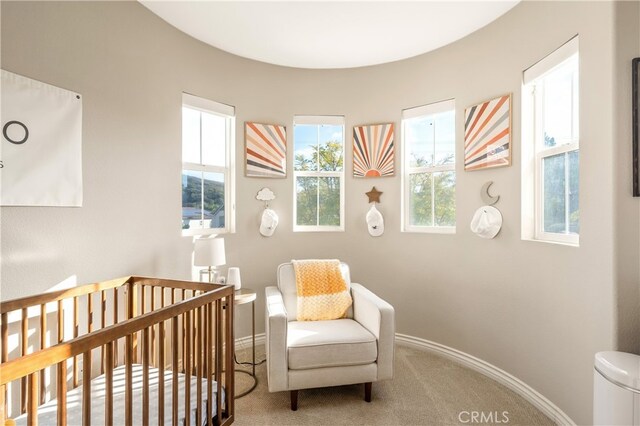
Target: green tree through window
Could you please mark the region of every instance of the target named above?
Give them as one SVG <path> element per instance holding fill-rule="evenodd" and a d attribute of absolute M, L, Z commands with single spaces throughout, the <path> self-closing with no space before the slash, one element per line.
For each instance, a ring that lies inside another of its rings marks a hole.
<path fill-rule="evenodd" d="M 297 225 L 313 226 L 317 224 L 323 226 L 340 226 L 340 179 L 335 177 L 308 177 L 297 177 L 296 183 L 297 203 Z M 342 170 L 343 164 L 342 143 L 338 141 L 330 141 L 324 144 L 313 146 L 309 155 L 299 153 L 295 155 L 294 166 L 296 171 L 313 171 L 316 163 L 313 159 L 318 159 L 319 168 L 324 171 Z"/>

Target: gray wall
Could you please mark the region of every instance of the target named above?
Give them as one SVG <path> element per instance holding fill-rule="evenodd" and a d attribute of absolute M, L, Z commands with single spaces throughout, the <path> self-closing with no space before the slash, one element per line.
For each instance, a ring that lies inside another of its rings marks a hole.
<path fill-rule="evenodd" d="M 287 180 L 246 179 L 240 166 L 237 171 L 237 234 L 226 236 L 228 265 L 240 266 L 244 285 L 259 290 L 258 318 L 262 318 L 263 288 L 274 283 L 276 265 L 292 258 L 337 257 L 351 264 L 353 280 L 368 286 L 396 306 L 398 332 L 431 340 L 477 356 L 517 376 L 557 404 L 579 423 L 591 422 L 592 364 L 594 352 L 617 348 L 639 352 L 637 307 L 640 212 L 637 199 L 630 198 L 629 59 L 639 54 L 638 3 L 558 2 L 525 2 L 485 28 L 449 46 L 415 58 L 381 66 L 344 70 L 307 70 L 278 67 L 239 58 L 209 47 L 179 32 L 136 3 L 2 3 L 2 68 L 81 93 L 84 97 L 83 130 L 84 206 L 80 208 L 2 208 L 2 299 L 43 292 L 71 276 L 80 284 L 130 274 L 190 278 L 192 239 L 180 237 L 181 91 L 237 106 L 237 159 L 242 165 L 244 120 L 286 124 L 291 142 L 293 114 L 345 114 L 348 136 L 353 125 L 391 121 L 399 125 L 401 109 L 454 97 L 457 105 L 457 234 L 441 235 L 400 233 L 400 176 L 375 180 L 346 178 L 346 233 L 292 233 L 291 148 Z M 580 36 L 581 84 L 581 246 L 577 248 L 520 240 L 520 73 L 579 32 Z M 513 166 L 489 171 L 463 172 L 463 107 L 509 92 L 513 92 Z M 483 241 L 467 229 L 474 210 L 481 205 L 480 186 L 493 179 L 492 191 L 502 197 L 497 205 L 505 218 L 503 230 L 495 240 Z M 280 214 L 280 227 L 271 239 L 262 238 L 257 231 L 262 205 L 253 197 L 262 186 L 270 186 L 278 197 L 271 205 Z M 363 218 L 368 208 L 366 193 L 373 184 L 384 193 L 379 208 L 386 217 L 386 233 L 376 240 L 368 236 Z M 239 335 L 248 335 L 247 312 L 239 311 Z M 347 175 L 352 172 L 352 153 L 347 149 Z"/>

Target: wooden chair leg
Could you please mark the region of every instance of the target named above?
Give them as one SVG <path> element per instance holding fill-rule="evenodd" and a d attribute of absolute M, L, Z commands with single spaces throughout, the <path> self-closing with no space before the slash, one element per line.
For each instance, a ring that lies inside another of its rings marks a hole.
<path fill-rule="evenodd" d="M 290 390 L 291 409 L 293 411 L 297 411 L 298 407 L 298 390 L 292 390 L 291 392 Z"/>
<path fill-rule="evenodd" d="M 372 400 L 371 396 L 372 392 L 372 382 L 368 382 L 364 384 L 365 386 L 365 401 L 369 403 Z"/>

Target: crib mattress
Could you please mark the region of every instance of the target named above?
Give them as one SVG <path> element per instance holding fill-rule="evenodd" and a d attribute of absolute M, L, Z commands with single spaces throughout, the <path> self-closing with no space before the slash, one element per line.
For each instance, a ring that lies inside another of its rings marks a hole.
<path fill-rule="evenodd" d="M 113 425 L 125 425 L 125 365 L 113 369 Z M 91 419 L 92 425 L 104 425 L 105 416 L 106 382 L 106 374 L 94 378 L 91 382 Z M 142 424 L 142 402 L 143 372 L 142 365 L 132 364 L 132 394 L 133 424 Z M 67 392 L 67 424 L 73 426 L 82 424 L 82 399 L 83 385 Z M 149 372 L 149 424 L 158 424 L 158 397 L 159 369 L 150 367 Z M 191 387 L 190 410 L 191 424 L 195 424 L 197 403 L 197 381 L 202 380 L 202 403 L 203 413 L 202 418 L 206 425 L 206 391 L 207 379 L 199 379 L 191 375 Z M 164 424 L 168 425 L 172 424 L 172 371 L 164 370 Z M 38 423 L 42 425 L 55 425 L 57 420 L 57 398 L 42 405 L 38 408 Z M 181 425 L 185 415 L 184 392 L 186 378 L 184 374 L 178 374 L 179 391 L 178 408 L 178 418 Z M 212 391 L 213 399 L 212 403 L 213 417 L 217 415 L 216 401 L 217 387 L 216 382 L 212 380 Z M 27 414 L 15 418 L 16 425 L 27 425 Z"/>

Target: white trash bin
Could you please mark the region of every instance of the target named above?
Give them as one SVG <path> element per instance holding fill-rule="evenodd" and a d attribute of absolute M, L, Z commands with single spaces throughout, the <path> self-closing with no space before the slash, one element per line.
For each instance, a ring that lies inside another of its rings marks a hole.
<path fill-rule="evenodd" d="M 640 426 L 640 356 L 622 352 L 606 351 L 595 354 L 594 377 L 594 402 L 593 421 L 594 425 L 609 425 Z"/>

